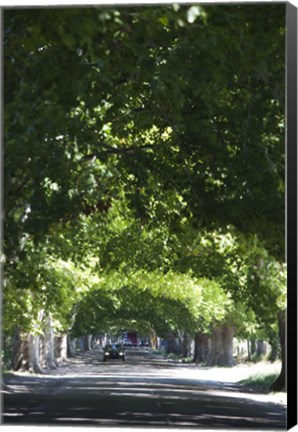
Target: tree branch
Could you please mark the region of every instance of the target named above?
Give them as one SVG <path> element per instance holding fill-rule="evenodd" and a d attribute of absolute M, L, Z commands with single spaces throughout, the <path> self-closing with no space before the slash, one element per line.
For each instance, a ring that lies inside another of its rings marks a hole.
<path fill-rule="evenodd" d="M 131 147 L 115 148 L 104 145 L 105 149 L 100 151 L 95 151 L 91 154 L 84 156 L 83 160 L 89 160 L 95 157 L 107 154 L 131 154 L 135 152 L 135 151 L 142 150 L 152 149 L 155 147 L 152 145 L 147 144 L 149 145 L 144 145 L 136 147 Z"/>

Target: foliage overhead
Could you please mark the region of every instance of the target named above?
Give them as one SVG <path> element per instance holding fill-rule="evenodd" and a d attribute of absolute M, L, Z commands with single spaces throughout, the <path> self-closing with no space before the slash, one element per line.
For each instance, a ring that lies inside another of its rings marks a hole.
<path fill-rule="evenodd" d="M 5 329 L 10 332 L 16 324 L 26 329 L 35 328 L 39 310 L 44 309 L 54 316 L 61 331 L 73 327 L 74 334 L 107 328 L 116 317 L 124 324 L 134 320 L 141 328 L 153 328 L 163 333 L 179 327 L 189 331 L 209 331 L 218 320 L 239 324 L 257 319 L 270 327 L 278 310 L 284 310 L 285 285 L 284 252 L 284 81 L 285 5 L 174 5 L 160 6 L 10 9 L 4 10 L 4 201 L 4 235 L 3 250 L 5 265 L 4 303 L 6 308 Z"/>

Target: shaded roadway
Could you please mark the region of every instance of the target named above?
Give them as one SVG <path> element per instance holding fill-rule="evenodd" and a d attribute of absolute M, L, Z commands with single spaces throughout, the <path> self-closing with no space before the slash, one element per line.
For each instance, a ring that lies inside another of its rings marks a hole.
<path fill-rule="evenodd" d="M 13 424 L 98 426 L 129 427 L 157 427 L 245 429 L 269 430 L 285 429 L 285 407 L 281 404 L 269 402 L 254 394 L 243 392 L 243 387 L 236 383 L 202 378 L 209 369 L 191 365 L 172 363 L 159 356 L 153 355 L 150 350 L 127 349 L 127 360 L 102 362 L 102 351 L 82 352 L 63 366 L 45 375 L 11 374 L 6 380 L 8 387 L 3 390 L 3 423 L 9 425 Z M 228 380 L 230 369 L 221 369 Z"/>

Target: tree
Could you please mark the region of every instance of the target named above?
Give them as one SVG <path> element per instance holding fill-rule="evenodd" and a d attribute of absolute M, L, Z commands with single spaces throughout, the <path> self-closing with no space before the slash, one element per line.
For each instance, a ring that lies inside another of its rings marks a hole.
<path fill-rule="evenodd" d="M 141 276 L 153 283 L 149 298 L 154 308 L 164 293 L 162 283 L 169 288 L 166 297 L 176 310 L 186 310 L 191 323 L 195 322 L 200 301 L 194 288 L 200 279 L 210 280 L 203 291 L 207 296 L 210 285 L 217 284 L 237 302 L 246 303 L 260 318 L 268 311 L 260 310 L 253 292 L 256 285 L 247 282 L 246 290 L 234 271 L 240 267 L 245 282 L 254 262 L 247 257 L 247 270 L 241 260 L 233 264 L 234 246 L 219 251 L 215 234 L 241 233 L 248 247 L 252 235 L 269 256 L 274 268 L 284 262 L 284 57 L 285 5 L 247 5 L 132 7 L 123 8 L 109 7 L 61 9 L 5 10 L 4 15 L 4 113 L 5 167 L 4 220 L 5 299 L 13 298 L 11 312 L 17 312 L 13 323 L 26 331 L 35 326 L 44 301 L 48 303 L 64 331 L 71 325 L 74 311 L 90 303 L 89 291 L 102 284 L 101 278 L 133 277 L 127 284 L 132 295 L 139 285 Z M 206 260 L 204 269 L 182 239 L 187 226 L 197 239 L 206 237 L 214 252 L 202 254 Z M 86 289 L 86 304 L 75 291 L 85 273 L 92 283 L 82 283 Z M 62 262 L 80 269 L 65 275 L 60 266 Z M 272 289 L 264 289 L 264 298 L 279 302 Z M 119 291 L 111 301 L 120 301 L 123 284 L 117 282 Z M 168 327 L 174 329 L 179 323 L 169 320 Z M 59 271 L 48 267 L 50 262 L 58 264 Z M 183 283 L 187 283 L 192 299 L 187 296 Z M 30 316 L 28 304 L 34 311 L 34 321 Z M 269 268 L 264 280 L 272 278 Z M 155 276 L 161 280 L 157 286 L 153 280 Z"/>
<path fill-rule="evenodd" d="M 107 207 L 107 191 L 102 169 L 108 164 L 113 173 L 127 173 L 125 180 L 131 203 L 141 217 L 149 216 L 146 208 L 152 191 L 152 178 L 156 178 L 166 192 L 177 189 L 200 224 L 232 224 L 245 232 L 257 232 L 274 252 L 283 258 L 284 199 L 283 94 L 285 5 L 271 5 L 268 20 L 268 5 L 253 6 L 217 6 L 134 8 L 9 10 L 5 11 L 5 37 L 4 41 L 6 89 L 5 94 L 5 137 L 7 148 L 5 154 L 6 182 L 5 208 L 8 233 L 6 244 L 11 250 L 21 232 L 42 233 L 53 222 L 68 218 L 93 206 Z M 259 30 L 267 25 L 266 38 L 259 38 Z M 272 239 L 279 239 L 279 252 L 276 246 Z M 88 175 L 82 174 L 87 165 Z M 235 70 L 235 57 L 239 61 Z"/>
<path fill-rule="evenodd" d="M 265 249 L 260 246 L 255 237 L 249 241 L 246 262 L 248 267 L 247 276 L 247 289 L 246 296 L 247 300 L 251 305 L 256 314 L 257 319 L 265 326 L 268 327 L 277 321 L 279 337 L 281 349 L 282 367 L 280 375 L 272 386 L 272 389 L 279 391 L 284 390 L 286 385 L 285 376 L 285 357 L 286 353 L 285 340 L 286 306 L 286 266 L 275 260 L 271 257 Z"/>

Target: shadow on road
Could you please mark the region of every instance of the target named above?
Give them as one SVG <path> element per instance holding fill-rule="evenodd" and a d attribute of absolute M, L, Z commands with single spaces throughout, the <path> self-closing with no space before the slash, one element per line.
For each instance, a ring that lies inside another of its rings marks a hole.
<path fill-rule="evenodd" d="M 197 379 L 192 376 L 192 366 L 182 368 L 178 365 L 152 355 L 147 351 L 127 350 L 127 362 L 119 361 L 103 363 L 101 351 L 83 352 L 66 363 L 62 368 L 52 371 L 50 375 L 25 375 L 11 374 L 7 382 L 8 386 L 4 392 L 4 411 L 3 418 L 4 424 L 68 425 L 119 426 L 129 426 L 214 428 L 259 429 L 285 429 L 285 406 L 257 400 L 254 395 L 244 394 L 239 384 Z"/>

